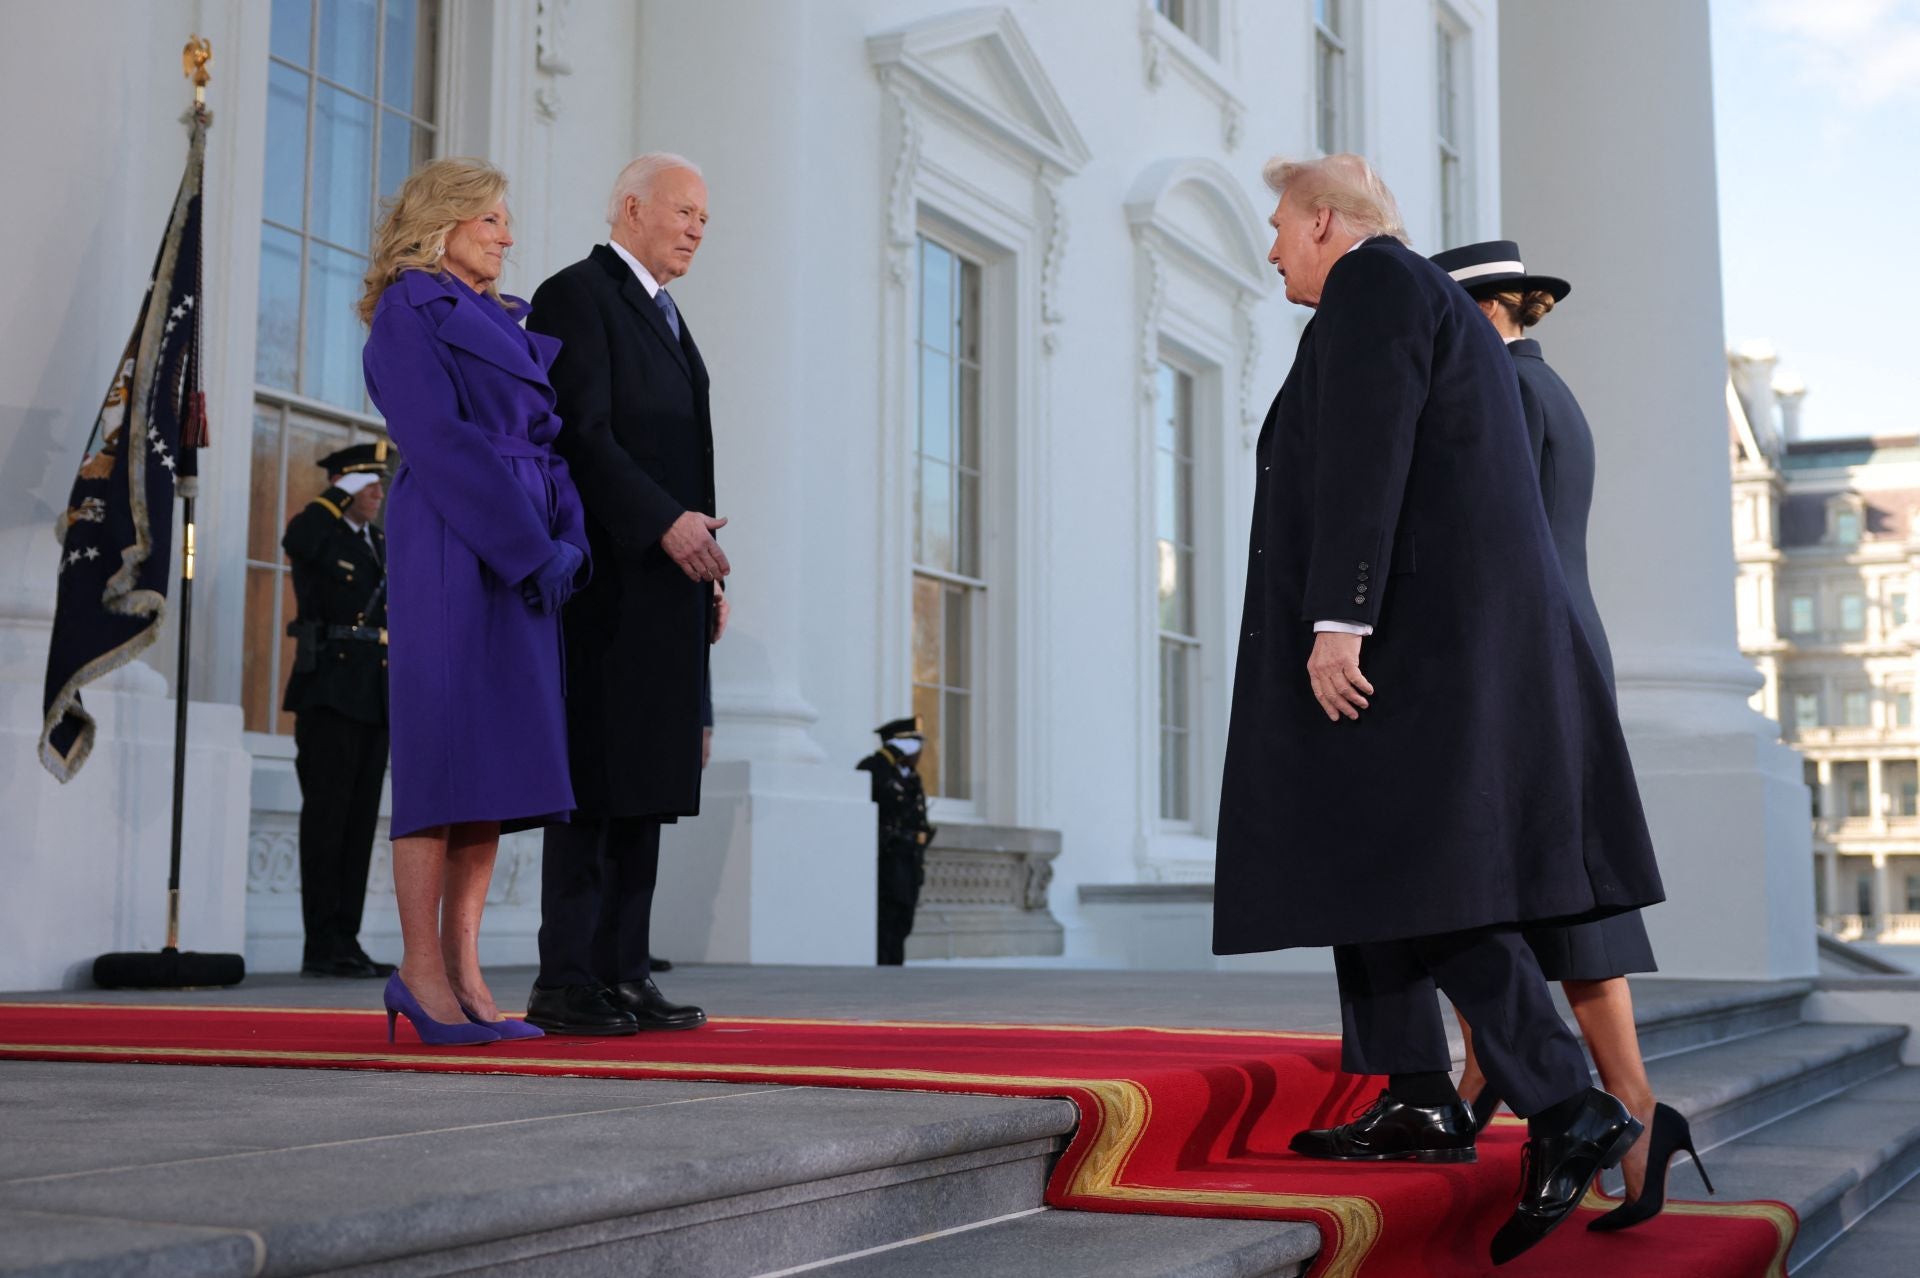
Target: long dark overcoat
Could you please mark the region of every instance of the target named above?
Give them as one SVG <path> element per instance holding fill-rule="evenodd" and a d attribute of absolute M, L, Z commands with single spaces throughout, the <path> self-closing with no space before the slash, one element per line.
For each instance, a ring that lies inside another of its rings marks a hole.
<path fill-rule="evenodd" d="M 659 545 L 662 535 L 685 511 L 715 512 L 713 449 L 708 373 L 684 317 L 676 340 L 657 303 L 613 248 L 599 244 L 587 258 L 563 269 L 535 291 L 529 328 L 559 338 L 563 347 L 551 370 L 565 427 L 555 445 L 570 461 L 583 497 L 596 566 L 594 579 L 565 609 L 574 783 L 579 810 L 592 816 L 670 818 L 698 813 L 700 796 L 701 704 L 708 673 L 711 586 L 690 580 Z"/>
<path fill-rule="evenodd" d="M 523 599 L 519 585 L 546 562 L 560 539 L 588 549 L 578 494 L 551 442 L 561 428 L 547 372 L 558 344 L 523 330 L 502 307 L 451 277 L 414 270 L 406 272 L 381 297 L 362 358 L 368 389 L 402 455 L 387 503 L 392 763 L 392 834 L 397 837 L 453 821 L 498 820 L 510 830 L 565 816 L 575 805 L 568 770 L 561 635 L 558 617 L 535 610 Z"/>
<path fill-rule="evenodd" d="M 1614 677 L 1610 646 L 1590 586 L 1586 548 L 1588 522 L 1597 469 L 1593 434 L 1572 390 L 1544 360 L 1538 340 L 1520 339 L 1506 343 L 1518 381 L 1543 507 L 1576 616 L 1612 690 Z M 1580 925 L 1527 930 L 1526 937 L 1548 979 L 1604 979 L 1658 968 L 1640 912 L 1632 911 Z"/>
<path fill-rule="evenodd" d="M 1575 620 L 1541 507 L 1513 370 L 1496 332 L 1460 287 L 1398 242 L 1380 237 L 1337 261 L 1260 437 L 1249 567 L 1218 830 L 1214 948 L 1220 954 L 1383 940 L 1506 924 L 1599 917 L 1663 899 L 1624 741 L 1601 668 Z M 1317 619 L 1372 624 L 1359 662 L 1376 691 L 1357 721 L 1330 722 L 1313 698 L 1306 673 Z"/>
<path fill-rule="evenodd" d="M 289 561 L 299 621 L 324 626 L 386 628 L 387 618 L 382 581 L 385 568 L 385 534 L 378 524 L 369 524 L 365 535 L 354 531 L 341 515 L 339 505 L 321 495 L 291 519 L 281 542 Z M 323 634 L 312 669 L 291 671 L 281 709 L 296 714 L 321 706 L 360 723 L 379 726 L 387 721 L 387 651 L 383 645 L 351 639 L 329 638 Z M 345 495 L 330 489 L 334 497 L 346 500 Z"/>

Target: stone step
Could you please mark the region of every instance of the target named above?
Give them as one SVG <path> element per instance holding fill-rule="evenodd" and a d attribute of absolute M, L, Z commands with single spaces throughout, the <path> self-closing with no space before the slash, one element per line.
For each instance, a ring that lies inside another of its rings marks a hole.
<path fill-rule="evenodd" d="M 1801 1020 L 1803 1005 L 1815 986 L 1808 980 L 1764 984 L 1699 982 L 1697 993 L 1690 987 L 1686 996 L 1664 996 L 1656 1001 L 1642 997 L 1636 1010 L 1636 1023 L 1643 1056 L 1650 1061 L 1680 1054 L 1713 1044 L 1746 1038 L 1795 1025 Z"/>
<path fill-rule="evenodd" d="M 1879 1271 L 1857 1270 L 1815 1258 L 1841 1238 L 1837 1253 L 1863 1216 L 1869 1228 L 1879 1216 L 1875 1206 L 1907 1185 L 1920 1169 L 1920 1068 L 1904 1067 L 1887 1072 L 1712 1149 L 1703 1149 L 1703 1157 L 1721 1200 L 1769 1198 L 1787 1202 L 1800 1215 L 1800 1231 L 1788 1264 L 1792 1273 L 1815 1261 L 1808 1271 L 1853 1276 Z M 1682 1198 L 1706 1198 L 1705 1189 L 1684 1153 L 1674 1160 L 1670 1190 Z M 1907 1278 L 1920 1269 L 1909 1251 L 1904 1267 L 1883 1272 Z M 1920 1241 L 1920 1212 L 1909 1218 Z M 1899 1232 L 1897 1220 L 1880 1237 Z M 1860 1251 L 1871 1252 L 1876 1244 L 1865 1240 Z"/>
<path fill-rule="evenodd" d="M 1658 1097 L 1689 1117 L 1697 1144 L 1707 1150 L 1789 1117 L 1865 1081 L 1897 1069 L 1907 1030 L 1902 1026 L 1799 1023 L 1739 1040 L 1717 1043 L 1648 1063 L 1648 1072 Z"/>
<path fill-rule="evenodd" d="M 1321 1248 L 1317 1228 L 1297 1223 L 1039 1210 L 814 1264 L 767 1273 L 759 1278 L 782 1278 L 802 1274 L 828 1278 L 1016 1278 L 1108 1278 L 1122 1274 L 1135 1278 L 1297 1278 Z"/>
<path fill-rule="evenodd" d="M 1795 1271 L 1796 1278 L 1912 1278 L 1920 1255 L 1920 1179 L 1915 1179 L 1873 1207 L 1870 1213 L 1853 1225 L 1826 1250 Z"/>
<path fill-rule="evenodd" d="M 418 1075 L 8 1062 L 0 1065 L 0 1094 L 19 1088 L 47 1102 L 8 1113 L 9 1164 L 0 1170 L 0 1225 L 9 1238 L 0 1273 L 90 1278 L 132 1273 L 203 1278 L 264 1274 L 434 1275 L 657 1274 L 734 1278 L 832 1257 L 1035 1208 L 1077 1113 L 1065 1100 L 627 1080 Z"/>

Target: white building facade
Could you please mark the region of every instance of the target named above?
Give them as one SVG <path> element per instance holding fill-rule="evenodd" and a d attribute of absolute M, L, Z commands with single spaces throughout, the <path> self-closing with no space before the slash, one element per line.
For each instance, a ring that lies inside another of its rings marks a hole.
<path fill-rule="evenodd" d="M 1677 333 L 1644 334 L 1612 262 L 1654 254 L 1699 297 L 1719 296 L 1704 3 L 1498 4 L 1491 0 L 1029 0 L 973 8 L 931 0 L 731 0 L 703 5 L 552 0 L 130 0 L 13 6 L 0 94 L 16 120 L 58 120 L 3 144 L 29 199 L 8 209 L 23 285 L 1 342 L 0 799 L 17 819 L 6 855 L 33 867 L 1 918 L 0 988 L 76 982 L 95 951 L 156 944 L 165 861 L 169 642 L 86 697 L 103 721 L 97 757 L 64 789 L 32 761 L 56 554 L 48 534 L 132 311 L 184 150 L 177 51 L 191 31 L 213 39 L 206 304 L 213 448 L 203 462 L 185 941 L 283 970 L 297 961 L 296 788 L 284 688 L 290 593 L 276 543 L 286 518 L 325 482 L 313 459 L 383 429 L 363 395 L 353 302 L 379 199 L 427 155 L 484 155 L 509 173 L 517 242 L 502 286 L 521 295 L 604 237 L 604 195 L 620 165 L 642 149 L 675 149 L 706 169 L 713 219 L 695 270 L 674 290 L 710 364 L 734 626 L 715 656 L 717 727 L 704 815 L 669 836 L 655 946 L 676 958 L 768 962 L 871 962 L 873 819 L 856 761 L 881 720 L 921 713 L 943 852 L 912 953 L 1020 953 L 1208 965 L 1203 911 L 1164 904 L 1208 883 L 1257 430 L 1307 317 L 1273 287 L 1259 169 L 1268 155 L 1356 149 L 1392 184 L 1419 249 L 1511 234 L 1577 282 L 1548 348 L 1595 418 L 1603 459 L 1593 538 L 1594 580 L 1619 658 L 1622 706 L 1674 900 L 1650 917 L 1669 969 L 1718 976 L 1812 971 L 1799 765 L 1746 702 L 1755 679 L 1734 641 L 1719 412 L 1718 312 Z M 491 960 L 530 958 L 538 904 L 538 837 L 504 843 L 484 943 Z M 1620 204 L 1608 176 L 1654 163 L 1678 214 Z M 365 940 L 376 955 L 395 949 L 385 859 L 377 854 Z M 1137 908 L 1081 905 L 1114 887 L 1176 886 Z M 1640 545 L 1643 502 L 1697 522 Z"/>
<path fill-rule="evenodd" d="M 1777 371 L 1775 354 L 1762 343 L 1733 351 L 1729 386 L 1741 644 L 1765 678 L 1755 706 L 1781 723 L 1785 740 L 1801 754 L 1812 800 L 1816 906 L 1822 925 L 1846 941 L 1920 945 L 1920 728 L 1915 727 L 1914 700 L 1920 673 L 1920 438 L 1902 437 L 1799 438 L 1797 423 L 1804 385 Z"/>

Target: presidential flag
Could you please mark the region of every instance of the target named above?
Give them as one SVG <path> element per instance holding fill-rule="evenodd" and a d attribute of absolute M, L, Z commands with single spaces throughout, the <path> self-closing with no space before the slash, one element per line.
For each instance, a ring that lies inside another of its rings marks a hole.
<path fill-rule="evenodd" d="M 192 121 L 187 165 L 133 332 L 114 372 L 66 506 L 55 527 L 61 548 L 55 615 L 44 690 L 40 761 L 62 782 L 70 780 L 87 758 L 95 737 L 95 722 L 81 703 L 81 687 L 132 660 L 156 640 L 165 615 L 171 567 L 175 495 L 193 495 L 196 449 L 205 443 L 204 397 L 200 388 L 200 341 L 203 167 L 208 113 L 199 108 Z"/>

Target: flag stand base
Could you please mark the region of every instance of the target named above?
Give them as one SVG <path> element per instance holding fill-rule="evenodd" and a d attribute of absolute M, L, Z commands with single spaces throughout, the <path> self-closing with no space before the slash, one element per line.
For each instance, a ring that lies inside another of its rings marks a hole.
<path fill-rule="evenodd" d="M 227 987 L 239 984 L 245 977 L 244 959 L 240 954 L 191 952 L 168 947 L 156 952 L 118 952 L 100 955 L 91 967 L 94 985 L 104 989 L 173 989 Z"/>

